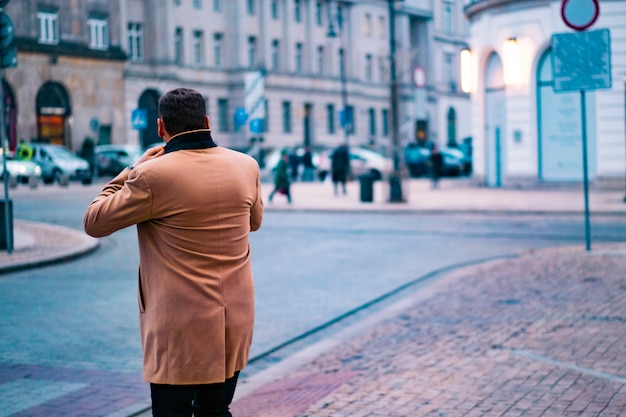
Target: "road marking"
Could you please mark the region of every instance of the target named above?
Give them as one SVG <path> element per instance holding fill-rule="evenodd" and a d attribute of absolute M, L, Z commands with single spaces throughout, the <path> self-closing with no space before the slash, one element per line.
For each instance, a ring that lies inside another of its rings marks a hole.
<path fill-rule="evenodd" d="M 616 375 L 588 368 L 581 367 L 573 364 L 556 360 L 546 356 L 534 354 L 534 353 L 522 350 L 512 349 L 507 350 L 513 354 L 525 357 L 533 360 L 568 369 L 600 378 L 621 383 L 626 385 L 626 378 Z"/>

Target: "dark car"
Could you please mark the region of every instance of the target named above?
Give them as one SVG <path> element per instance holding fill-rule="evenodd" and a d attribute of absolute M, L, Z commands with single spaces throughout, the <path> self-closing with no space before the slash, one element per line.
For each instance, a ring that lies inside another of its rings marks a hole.
<path fill-rule="evenodd" d="M 141 149 L 137 146 L 125 144 L 109 144 L 107 145 L 98 145 L 95 149 L 95 156 L 97 175 L 104 176 L 114 176 L 121 172 L 126 167 L 133 164 L 141 157 L 142 153 Z"/>

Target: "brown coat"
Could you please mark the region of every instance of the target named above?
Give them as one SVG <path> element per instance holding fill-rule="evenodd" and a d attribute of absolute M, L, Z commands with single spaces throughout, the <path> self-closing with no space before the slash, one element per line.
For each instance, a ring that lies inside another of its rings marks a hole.
<path fill-rule="evenodd" d="M 131 171 L 126 169 L 108 183 L 87 209 L 84 216 L 84 230 L 91 236 L 102 237 L 129 226 L 137 224 L 140 257 L 138 299 L 139 303 L 141 336 L 144 359 L 143 376 L 147 382 L 163 384 L 198 384 L 222 382 L 246 365 L 251 344 L 254 318 L 253 282 L 248 234 L 260 228 L 263 211 L 258 165 L 254 159 L 244 154 L 220 147 L 198 150 L 179 150 L 145 162 Z"/>

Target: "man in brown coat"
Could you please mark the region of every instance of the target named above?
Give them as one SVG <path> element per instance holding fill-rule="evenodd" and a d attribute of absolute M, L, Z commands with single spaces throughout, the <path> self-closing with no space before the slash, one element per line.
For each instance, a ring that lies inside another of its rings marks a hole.
<path fill-rule="evenodd" d="M 140 258 L 138 290 L 141 337 L 144 360 L 143 377 L 151 386 L 153 415 L 157 417 L 186 416 L 228 417 L 239 371 L 247 364 L 252 337 L 254 314 L 253 282 L 248 235 L 261 227 L 263 209 L 258 163 L 247 155 L 218 146 L 213 142 L 203 96 L 194 90 L 176 89 L 166 93 L 159 101 L 158 133 L 166 142 L 166 146 L 149 149 L 134 166 L 125 169 L 107 185 L 88 207 L 84 216 L 84 230 L 91 236 L 102 237 L 129 226 L 137 225 Z"/>

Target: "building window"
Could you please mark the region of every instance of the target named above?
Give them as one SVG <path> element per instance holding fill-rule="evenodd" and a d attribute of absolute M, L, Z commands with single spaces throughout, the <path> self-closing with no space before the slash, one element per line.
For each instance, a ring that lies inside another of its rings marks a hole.
<path fill-rule="evenodd" d="M 252 37 L 248 37 L 248 67 L 251 69 L 255 67 L 256 63 L 256 38 L 251 36 Z"/>
<path fill-rule="evenodd" d="M 193 3 L 193 7 L 197 9 L 201 9 L 202 7 L 202 0 L 193 0 L 192 5 Z"/>
<path fill-rule="evenodd" d="M 380 38 L 385 38 L 386 36 L 387 30 L 387 26 L 385 16 L 379 16 L 378 33 Z"/>
<path fill-rule="evenodd" d="M 203 52 L 204 48 L 204 40 L 203 31 L 199 30 L 193 31 L 193 64 L 196 66 L 202 66 L 204 62 L 204 56 Z"/>
<path fill-rule="evenodd" d="M 321 75 L 323 74 L 324 66 L 324 47 L 322 46 L 318 46 L 316 55 L 317 69 L 317 74 Z"/>
<path fill-rule="evenodd" d="M 347 133 L 351 134 L 355 134 L 356 130 L 356 114 L 355 109 L 353 105 L 347 105 L 346 108 L 346 116 L 347 120 L 346 129 Z"/>
<path fill-rule="evenodd" d="M 143 56 L 143 32 L 142 23 L 130 22 L 128 24 L 128 51 L 130 60 L 137 62 L 142 60 Z"/>
<path fill-rule="evenodd" d="M 293 8 L 294 16 L 294 21 L 299 24 L 302 20 L 302 12 L 301 1 L 299 0 L 294 0 Z"/>
<path fill-rule="evenodd" d="M 298 43 L 296 44 L 295 57 L 295 71 L 299 73 L 302 72 L 303 49 L 303 45 L 302 43 Z"/>
<path fill-rule="evenodd" d="M 372 55 L 368 53 L 365 57 L 365 80 L 369 82 L 373 82 L 373 67 L 372 69 L 373 62 Z"/>
<path fill-rule="evenodd" d="M 337 13 L 336 20 L 337 25 L 339 29 L 339 31 L 342 31 L 343 29 L 343 7 L 339 5 L 337 5 L 336 12 Z"/>
<path fill-rule="evenodd" d="M 280 41 L 276 39 L 272 41 L 271 52 L 271 60 L 272 68 L 275 72 L 280 70 Z"/>
<path fill-rule="evenodd" d="M 43 12 L 41 11 L 37 13 L 37 17 L 39 25 L 39 35 L 38 39 L 39 43 L 48 44 L 58 44 L 59 40 L 58 12 Z"/>
<path fill-rule="evenodd" d="M 217 103 L 218 107 L 218 131 L 223 132 L 228 132 L 229 130 L 228 104 L 228 99 L 218 99 Z"/>
<path fill-rule="evenodd" d="M 323 7 L 321 2 L 320 1 L 316 1 L 315 5 L 315 9 L 316 23 L 319 28 L 323 25 Z"/>
<path fill-rule="evenodd" d="M 256 11 L 255 8 L 256 10 L 255 0 L 247 0 L 246 4 L 247 6 L 247 13 L 252 16 L 255 15 Z"/>
<path fill-rule="evenodd" d="M 452 34 L 453 23 L 453 4 L 444 0 L 443 5 L 443 29 L 444 33 L 448 34 Z"/>
<path fill-rule="evenodd" d="M 382 109 L 381 115 L 382 129 L 382 135 L 384 136 L 388 136 L 389 134 L 389 113 L 387 109 Z"/>
<path fill-rule="evenodd" d="M 339 65 L 338 72 L 340 76 L 340 77 L 344 78 L 346 76 L 345 71 L 345 53 L 343 48 L 340 48 L 338 52 L 339 56 Z"/>
<path fill-rule="evenodd" d="M 174 0 L 174 4 L 177 6 L 180 6 L 182 2 L 182 0 Z"/>
<path fill-rule="evenodd" d="M 369 127 L 369 134 L 372 138 L 376 136 L 376 113 L 374 108 L 370 108 L 368 109 Z"/>
<path fill-rule="evenodd" d="M 176 64 L 181 65 L 183 64 L 183 32 L 182 28 L 179 27 L 175 29 L 174 42 L 174 60 Z"/>
<path fill-rule="evenodd" d="M 87 22 L 88 27 L 89 31 L 89 47 L 93 49 L 105 50 L 109 47 L 109 42 L 108 23 L 106 19 L 100 18 L 89 18 Z"/>
<path fill-rule="evenodd" d="M 204 98 L 205 105 L 205 109 L 206 115 L 210 115 L 210 110 L 209 112 L 210 105 L 210 101 L 208 96 L 203 96 Z"/>
<path fill-rule="evenodd" d="M 278 0 L 272 0 L 270 6 L 272 20 L 278 20 L 279 18 L 279 9 Z"/>
<path fill-rule="evenodd" d="M 292 129 L 291 120 L 291 103 L 286 101 L 285 100 L 282 104 L 283 126 L 283 132 L 286 133 L 291 133 Z"/>
<path fill-rule="evenodd" d="M 214 43 L 213 47 L 214 51 L 214 66 L 217 68 L 222 68 L 223 64 L 223 35 L 217 32 L 214 36 Z"/>
<path fill-rule="evenodd" d="M 444 55 L 444 72 L 445 82 L 447 86 L 450 91 L 456 91 L 456 81 L 454 77 L 453 64 L 454 55 L 446 52 Z"/>
<path fill-rule="evenodd" d="M 334 134 L 336 130 L 335 123 L 335 106 L 332 104 L 328 104 L 327 107 L 327 133 L 330 134 Z"/>
<path fill-rule="evenodd" d="M 364 35 L 368 37 L 372 35 L 372 18 L 371 14 L 367 13 L 366 13 L 364 17 Z"/>
<path fill-rule="evenodd" d="M 222 11 L 222 0 L 213 0 L 213 11 L 218 12 Z"/>

